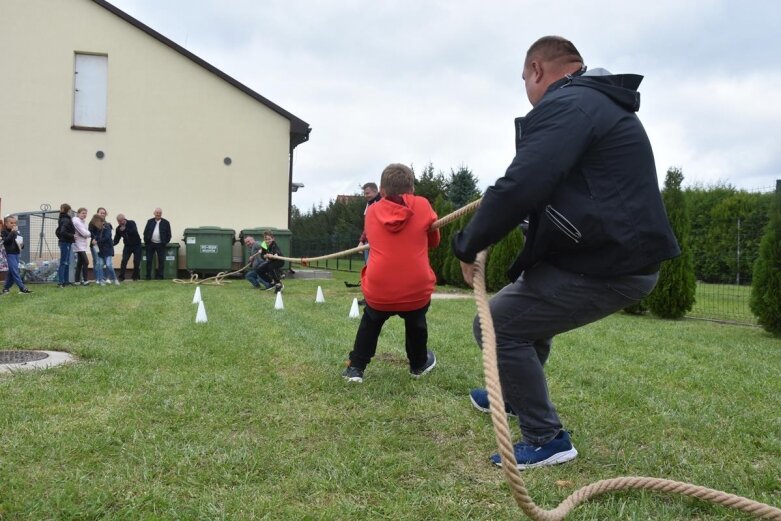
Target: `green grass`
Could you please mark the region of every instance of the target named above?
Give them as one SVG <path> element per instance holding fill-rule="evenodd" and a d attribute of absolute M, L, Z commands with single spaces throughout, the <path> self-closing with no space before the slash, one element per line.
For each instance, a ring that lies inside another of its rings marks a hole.
<path fill-rule="evenodd" d="M 127 284 L 119 287 L 58 288 L 34 285 L 35 294 L 0 297 L 3 320 L 0 349 L 64 349 L 79 357 L 80 364 L 0 377 L 0 516 L 1 520 L 272 519 L 373 519 L 514 520 L 523 518 L 499 472 L 486 461 L 496 448 L 490 418 L 470 408 L 467 390 L 481 384 L 481 363 L 470 333 L 475 304 L 470 300 L 435 300 L 429 313 L 430 345 L 440 359 L 436 369 L 418 381 L 409 378 L 403 346 L 403 324 L 397 319 L 389 320 L 364 383 L 349 385 L 339 377 L 359 321 L 347 318 L 351 302 L 359 294 L 343 285 L 357 276 L 346 272 L 329 281 L 286 281 L 283 311 L 274 310 L 274 293 L 253 291 L 244 281 L 202 288 L 209 322 L 195 325 L 194 286 L 160 282 Z M 781 506 L 781 343 L 758 328 L 697 321 L 669 321 L 619 314 L 559 337 L 547 367 L 552 397 L 581 455 L 571 464 L 525 472 L 524 477 L 536 503 L 551 509 L 574 490 L 596 480 L 625 475 L 647 475 L 692 482 Z M 676 496 L 633 492 L 607 495 L 578 508 L 568 519 L 708 520 L 749 519 L 733 511 Z M 314 304 L 317 284 L 323 287 L 326 303 Z"/>

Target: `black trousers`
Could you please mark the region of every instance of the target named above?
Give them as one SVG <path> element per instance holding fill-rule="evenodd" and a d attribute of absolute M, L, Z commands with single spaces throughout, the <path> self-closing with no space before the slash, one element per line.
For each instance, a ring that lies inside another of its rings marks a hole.
<path fill-rule="evenodd" d="M 152 273 L 152 258 L 155 253 L 157 257 L 157 264 L 155 274 L 155 279 L 163 279 L 163 274 L 165 254 L 166 246 L 161 243 L 155 243 L 151 242 L 146 244 L 146 253 L 147 257 L 146 268 L 146 278 L 150 280 Z"/>
<path fill-rule="evenodd" d="M 427 341 L 428 337 L 426 315 L 430 302 L 423 307 L 412 311 L 381 311 L 371 308 L 369 304 L 365 306 L 362 318 L 357 332 L 353 349 L 349 355 L 351 366 L 363 370 L 368 365 L 375 354 L 379 336 L 384 323 L 392 316 L 397 315 L 405 321 L 405 347 L 411 370 L 425 365 L 427 357 Z"/>
<path fill-rule="evenodd" d="M 140 267 L 142 248 L 140 243 L 132 246 L 125 245 L 123 248 L 120 268 L 120 272 L 118 278 L 121 281 L 125 280 L 125 274 L 128 261 L 131 255 L 133 256 L 133 263 L 134 265 L 132 277 L 133 280 L 139 280 L 140 276 Z"/>
<path fill-rule="evenodd" d="M 77 283 L 82 282 L 87 282 L 88 270 L 88 257 L 86 252 L 76 252 L 77 256 L 77 259 L 74 276 L 74 281 Z"/>
<path fill-rule="evenodd" d="M 280 261 L 264 260 L 256 269 L 256 271 L 263 280 L 272 285 L 280 283 L 280 274 L 279 270 L 284 266 L 284 262 Z"/>

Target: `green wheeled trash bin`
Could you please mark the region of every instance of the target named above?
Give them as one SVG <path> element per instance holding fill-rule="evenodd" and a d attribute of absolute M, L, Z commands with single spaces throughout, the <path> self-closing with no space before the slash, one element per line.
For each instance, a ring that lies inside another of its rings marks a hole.
<path fill-rule="evenodd" d="M 263 242 L 263 233 L 268 230 L 274 235 L 275 241 L 278 245 L 283 255 L 289 257 L 291 254 L 291 240 L 292 232 L 286 229 L 279 229 L 271 227 L 259 227 L 255 228 L 241 229 L 239 239 L 242 244 L 242 261 L 245 266 L 249 261 L 249 257 L 250 253 L 248 248 L 244 245 L 244 238 L 251 235 L 257 242 Z"/>
<path fill-rule="evenodd" d="M 186 269 L 192 273 L 215 273 L 232 270 L 232 253 L 235 234 L 235 230 L 216 227 L 199 227 L 184 229 L 184 237 L 186 257 Z"/>
<path fill-rule="evenodd" d="M 163 279 L 173 279 L 178 277 L 178 251 L 181 246 L 177 243 L 172 242 L 166 245 L 163 267 Z M 140 273 L 141 279 L 145 279 L 147 275 L 147 256 L 146 245 L 142 244 L 142 251 Z M 154 275 L 157 260 L 153 259 L 154 264 L 152 268 Z"/>

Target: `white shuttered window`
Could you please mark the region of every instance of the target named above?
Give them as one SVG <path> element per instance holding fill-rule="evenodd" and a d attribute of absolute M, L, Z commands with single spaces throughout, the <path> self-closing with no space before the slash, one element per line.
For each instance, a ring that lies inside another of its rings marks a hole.
<path fill-rule="evenodd" d="M 103 55 L 83 54 L 75 53 L 74 78 L 73 128 L 80 129 L 105 130 L 106 126 L 107 100 L 107 56 Z"/>

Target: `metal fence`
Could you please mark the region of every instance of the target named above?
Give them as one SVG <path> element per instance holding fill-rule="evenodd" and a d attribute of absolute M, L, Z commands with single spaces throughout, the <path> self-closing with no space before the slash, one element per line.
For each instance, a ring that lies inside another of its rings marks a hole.
<path fill-rule="evenodd" d="M 50 205 L 42 205 L 41 210 L 36 212 L 25 212 L 17 214 L 18 233 L 22 236 L 25 246 L 20 255 L 20 270 L 25 282 L 56 282 L 57 276 L 57 270 L 60 255 L 56 230 L 58 223 L 59 211 L 51 211 Z M 71 262 L 71 270 L 75 266 L 75 262 Z"/>
<path fill-rule="evenodd" d="M 352 235 L 349 237 L 344 237 L 334 236 L 321 239 L 298 239 L 292 236 L 292 257 L 313 257 L 324 256 L 354 248 L 359 244 Z M 340 271 L 356 272 L 360 272 L 364 265 L 364 258 L 362 253 L 357 253 L 349 256 L 311 263 L 310 267 Z"/>

